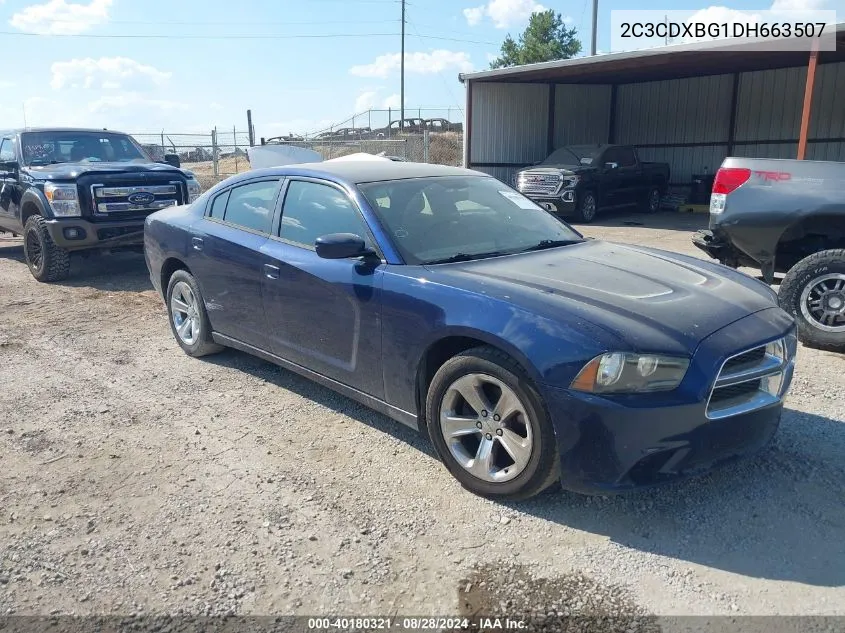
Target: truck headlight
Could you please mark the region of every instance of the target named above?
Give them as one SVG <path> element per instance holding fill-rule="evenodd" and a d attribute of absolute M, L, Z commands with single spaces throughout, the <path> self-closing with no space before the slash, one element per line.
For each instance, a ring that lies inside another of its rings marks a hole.
<path fill-rule="evenodd" d="M 76 184 L 62 184 L 50 182 L 46 182 L 44 186 L 44 192 L 45 196 L 49 202 L 54 215 L 58 217 L 77 217 L 81 215 L 81 210 L 78 197 L 77 188 Z"/>
<path fill-rule="evenodd" d="M 689 359 L 656 355 L 647 355 L 615 352 L 601 355 L 588 362 L 569 386 L 574 390 L 592 393 L 634 393 L 668 391 L 676 388 L 682 380 L 689 366 Z"/>
<path fill-rule="evenodd" d="M 568 176 L 563 177 L 563 188 L 572 188 L 576 186 L 580 180 L 580 176 L 574 175 Z"/>
<path fill-rule="evenodd" d="M 188 203 L 190 204 L 197 200 L 201 194 L 201 186 L 199 182 L 194 178 L 190 178 L 187 182 L 188 196 L 189 196 Z"/>

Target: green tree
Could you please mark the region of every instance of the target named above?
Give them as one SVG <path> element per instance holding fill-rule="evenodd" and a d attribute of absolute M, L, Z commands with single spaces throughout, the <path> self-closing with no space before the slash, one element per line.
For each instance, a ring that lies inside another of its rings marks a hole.
<path fill-rule="evenodd" d="M 492 69 L 512 66 L 571 58 L 582 50 L 581 42 L 576 37 L 576 28 L 567 29 L 560 14 L 550 10 L 532 14 L 527 27 L 517 42 L 509 34 L 502 45 L 500 57 L 490 64 Z"/>

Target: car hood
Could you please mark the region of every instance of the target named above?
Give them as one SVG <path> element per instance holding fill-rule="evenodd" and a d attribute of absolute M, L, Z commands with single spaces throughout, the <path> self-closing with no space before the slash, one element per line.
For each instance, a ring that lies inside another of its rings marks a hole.
<path fill-rule="evenodd" d="M 777 306 L 775 293 L 761 282 L 729 268 L 694 258 L 658 250 L 587 239 L 584 243 L 542 251 L 463 263 L 429 266 L 432 281 L 444 283 L 518 304 L 523 308 L 570 326 L 582 319 L 599 326 L 627 343 L 633 351 L 692 353 L 700 341 L 716 331 L 748 315 Z"/>
<path fill-rule="evenodd" d="M 138 163 L 116 162 L 80 162 L 76 163 L 65 163 L 40 166 L 31 166 L 26 168 L 32 176 L 39 179 L 72 179 L 88 173 L 110 173 L 119 172 L 124 173 L 169 172 L 186 175 L 185 171 L 164 163 Z"/>
<path fill-rule="evenodd" d="M 568 164 L 541 164 L 524 168 L 516 173 L 549 171 L 566 175 L 581 175 L 587 173 L 598 170 L 593 166 Z"/>

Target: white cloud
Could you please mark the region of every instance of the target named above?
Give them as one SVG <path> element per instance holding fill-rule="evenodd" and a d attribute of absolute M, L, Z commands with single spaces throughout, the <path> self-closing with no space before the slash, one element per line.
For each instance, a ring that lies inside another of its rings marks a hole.
<path fill-rule="evenodd" d="M 375 108 L 378 100 L 378 91 L 365 91 L 360 94 L 355 101 L 354 112 L 359 113 Z"/>
<path fill-rule="evenodd" d="M 774 0 L 771 10 L 774 11 L 800 11 L 819 10 L 824 9 L 827 4 L 827 0 Z"/>
<path fill-rule="evenodd" d="M 108 21 L 109 13 L 113 0 L 91 0 L 86 4 L 70 3 L 65 0 L 50 0 L 46 3 L 29 6 L 14 14 L 9 21 L 10 25 L 24 32 L 46 35 L 66 35 L 79 34 Z"/>
<path fill-rule="evenodd" d="M 466 52 L 451 51 L 440 49 L 429 53 L 423 52 L 405 53 L 405 69 L 407 73 L 426 74 L 435 74 L 450 68 L 455 68 L 462 72 L 469 72 L 474 68 Z M 349 72 L 355 76 L 386 78 L 391 74 L 399 71 L 401 59 L 400 53 L 392 53 L 378 56 L 372 64 L 353 66 Z"/>
<path fill-rule="evenodd" d="M 52 76 L 51 87 L 55 90 L 70 88 L 100 88 L 108 90 L 122 88 L 128 83 L 138 84 L 138 83 L 159 85 L 164 83 L 170 78 L 171 73 L 162 71 L 129 58 L 121 57 L 103 57 L 98 59 L 90 58 L 83 58 L 53 63 L 51 67 Z"/>
<path fill-rule="evenodd" d="M 401 108 L 401 96 L 398 94 L 393 94 L 384 99 L 382 103 L 383 108 Z"/>
<path fill-rule="evenodd" d="M 88 110 L 92 113 L 98 113 L 107 112 L 111 110 L 125 110 L 130 108 L 137 109 L 153 109 L 167 112 L 177 110 L 188 110 L 189 106 L 184 103 L 169 100 L 157 99 L 150 99 L 138 93 L 123 93 L 125 94 L 105 96 L 93 101 L 88 104 Z"/>
<path fill-rule="evenodd" d="M 533 13 L 541 12 L 548 9 L 534 0 L 491 0 L 487 4 L 471 8 L 464 9 L 463 13 L 469 25 L 474 26 L 478 25 L 484 17 L 488 17 L 493 21 L 496 28 L 502 29 L 525 23 Z"/>

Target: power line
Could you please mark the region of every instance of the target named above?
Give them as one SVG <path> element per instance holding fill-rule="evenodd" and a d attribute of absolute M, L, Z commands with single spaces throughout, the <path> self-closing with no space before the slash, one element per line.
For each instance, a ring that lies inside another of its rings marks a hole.
<path fill-rule="evenodd" d="M 457 108 L 461 113 L 462 118 L 464 116 L 464 112 L 460 105 L 457 105 L 459 102 L 452 91 L 450 86 L 443 75 L 442 71 L 438 71 L 437 73 L 447 90 L 454 103 L 455 103 Z M 412 24 L 409 19 L 408 24 L 414 32 L 418 34 L 418 32 L 414 24 Z"/>
<path fill-rule="evenodd" d="M 351 38 L 374 37 L 395 37 L 397 33 L 353 33 L 266 35 L 255 34 L 245 35 L 193 35 L 151 34 L 47 34 L 0 31 L 0 35 L 9 36 L 96 39 L 129 39 L 212 40 L 272 40 L 322 38 Z M 492 44 L 492 42 L 435 36 L 431 35 L 413 34 L 408 36 L 423 39 L 480 44 Z"/>
<path fill-rule="evenodd" d="M 398 23 L 399 19 L 382 19 L 380 20 L 342 20 L 332 21 L 328 20 L 306 21 L 168 21 L 109 20 L 109 24 L 141 25 L 153 25 L 166 26 L 170 25 L 179 26 L 272 26 L 305 25 L 344 24 L 389 24 Z"/>

